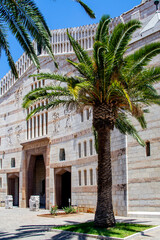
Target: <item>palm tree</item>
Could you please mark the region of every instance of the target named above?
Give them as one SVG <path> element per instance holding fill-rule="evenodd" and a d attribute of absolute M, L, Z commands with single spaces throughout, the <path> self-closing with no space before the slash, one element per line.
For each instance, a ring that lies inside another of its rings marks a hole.
<path fill-rule="evenodd" d="M 69 77 L 56 74 L 42 73 L 38 75 L 38 79 L 54 79 L 67 85 L 52 86 L 52 85 L 33 90 L 24 97 L 23 107 L 26 108 L 38 101 L 45 99 L 49 100 L 47 105 L 36 108 L 28 115 L 28 119 L 33 115 L 42 110 L 57 107 L 63 105 L 67 107 L 77 107 L 82 108 L 87 105 L 93 107 L 93 126 L 97 134 L 98 142 L 98 188 L 97 207 L 95 215 L 95 226 L 100 227 L 111 227 L 115 225 L 115 219 L 112 204 L 112 180 L 111 157 L 110 141 L 112 129 L 116 128 L 122 133 L 131 135 L 144 147 L 144 141 L 141 139 L 131 121 L 131 117 L 137 119 L 142 128 L 146 128 L 146 123 L 144 113 L 148 112 L 147 107 L 153 104 L 160 104 L 160 97 L 153 85 L 160 80 L 160 67 L 154 67 L 150 68 L 146 67 L 153 57 L 160 53 L 160 42 L 152 43 L 141 48 L 130 55 L 125 55 L 132 35 L 137 29 L 141 27 L 141 23 L 136 20 L 132 20 L 127 23 L 121 23 L 116 26 L 111 34 L 109 31 L 110 16 L 103 16 L 98 26 L 93 49 L 93 55 L 91 58 L 69 34 L 68 36 L 78 60 L 77 62 L 67 59 L 70 64 L 74 66 L 79 73 L 79 76 L 75 76 Z"/>
<path fill-rule="evenodd" d="M 39 61 L 33 46 L 31 37 L 34 38 L 40 47 L 47 50 L 49 54 L 53 59 L 55 63 L 56 67 L 57 67 L 52 50 L 50 43 L 50 39 L 51 35 L 47 25 L 42 15 L 33 0 L 0 0 L 0 54 L 2 50 L 4 50 L 8 60 L 8 62 L 14 75 L 18 77 L 17 71 L 10 51 L 9 44 L 7 38 L 7 29 L 6 24 L 12 33 L 16 38 L 36 66 L 40 69 Z M 93 11 L 85 4 L 81 0 L 76 0 L 85 10 L 89 15 L 89 16 L 93 18 L 95 17 Z"/>

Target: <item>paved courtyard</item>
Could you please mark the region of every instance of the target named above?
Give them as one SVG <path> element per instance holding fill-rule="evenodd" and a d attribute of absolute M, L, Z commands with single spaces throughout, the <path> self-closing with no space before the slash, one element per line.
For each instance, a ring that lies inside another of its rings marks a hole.
<path fill-rule="evenodd" d="M 38 212 L 32 212 L 28 209 L 16 208 L 10 209 L 0 208 L 0 239 L 9 240 L 13 239 L 42 240 L 49 240 L 53 239 L 58 240 L 71 240 L 69 239 L 78 240 L 90 240 L 94 238 L 82 236 L 76 236 L 73 234 L 68 233 L 48 232 L 47 229 L 52 226 L 56 225 L 67 224 L 78 223 L 93 220 L 94 216 L 93 214 L 86 214 L 84 213 L 76 215 L 64 217 L 47 218 L 36 216 L 42 214 L 49 212 L 46 210 L 41 210 Z M 141 223 L 147 224 L 160 225 L 160 219 L 134 219 L 117 217 L 117 220 L 121 221 L 125 221 Z M 155 230 L 153 232 L 149 232 L 144 235 L 137 237 L 132 238 L 135 240 L 160 240 L 160 228 Z"/>

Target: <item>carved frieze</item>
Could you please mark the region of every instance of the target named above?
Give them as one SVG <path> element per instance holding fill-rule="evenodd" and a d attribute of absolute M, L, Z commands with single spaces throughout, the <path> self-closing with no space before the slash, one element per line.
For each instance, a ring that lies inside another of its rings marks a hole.
<path fill-rule="evenodd" d="M 43 138 L 34 140 L 22 143 L 20 144 L 23 146 L 23 150 L 36 149 L 40 148 L 41 147 L 48 146 L 46 145 L 50 144 L 50 138 L 46 137 Z M 38 154 L 38 149 L 37 152 Z"/>

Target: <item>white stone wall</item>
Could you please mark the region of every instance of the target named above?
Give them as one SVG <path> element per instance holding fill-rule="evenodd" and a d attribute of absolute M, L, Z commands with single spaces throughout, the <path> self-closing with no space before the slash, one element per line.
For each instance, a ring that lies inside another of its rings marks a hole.
<path fill-rule="evenodd" d="M 159 108 L 154 106 L 150 109 L 150 113 L 147 117 L 148 125 L 148 129 L 142 132 L 135 121 L 135 125 L 139 130 L 142 137 L 145 141 L 149 140 L 151 143 L 151 157 L 146 157 L 144 148 L 140 147 L 132 138 L 128 137 L 122 136 L 118 131 L 114 130 L 112 134 L 112 151 L 113 185 L 113 200 L 114 210 L 117 215 L 127 215 L 127 211 L 160 211 L 159 207 L 160 203 L 160 196 L 158 192 L 160 179 L 159 144 Z M 94 139 L 92 133 L 92 109 L 90 109 L 90 117 L 87 121 L 86 112 L 84 108 L 84 120 L 82 123 L 80 114 L 73 111 L 68 113 L 65 108 L 57 108 L 48 112 L 48 133 L 47 135 L 50 139 L 50 176 L 49 182 L 50 190 L 50 205 L 55 204 L 55 170 L 58 168 L 71 167 L 72 185 L 72 204 L 77 205 L 85 211 L 94 211 L 96 204 L 96 192 L 97 190 L 96 183 L 97 155 L 94 149 L 92 157 L 89 153 L 89 139 Z M 0 177 L 2 177 L 2 187 L 0 190 L 0 201 L 4 198 L 7 193 L 7 173 L 13 172 L 19 173 L 20 181 L 19 185 L 21 190 L 23 176 L 22 172 L 23 160 L 23 156 L 21 143 L 27 142 L 32 139 L 27 140 L 26 117 L 26 110 L 22 109 L 22 100 L 26 93 L 30 91 L 33 83 L 33 78 L 28 77 L 30 74 L 37 73 L 36 69 L 24 53 L 17 63 L 16 62 L 20 78 L 16 81 L 10 71 L 1 81 L 1 91 L 0 104 L 1 108 L 0 119 L 0 135 L 1 139 L 0 152 L 0 157 L 2 160 L 2 169 L 0 169 Z M 145 2 L 118 17 L 113 19 L 110 28 L 110 32 L 116 24 L 120 22 L 125 22 L 131 19 L 139 19 L 142 23 L 142 28 L 135 33 L 132 40 L 127 54 L 131 53 L 135 50 L 147 43 L 159 40 L 159 21 L 152 28 L 146 27 L 148 23 L 155 14 L 155 7 L 152 0 Z M 68 64 L 65 59 L 68 57 L 75 59 L 74 55 L 65 34 L 65 29 L 52 31 L 52 39 L 53 49 L 60 69 L 56 70 L 53 62 L 44 51 L 40 57 L 41 67 L 41 72 L 57 72 L 64 74 L 73 75 L 73 67 Z M 85 48 L 91 53 L 94 36 L 97 25 L 90 25 L 82 27 L 70 29 L 70 31 Z M 59 149 L 65 148 L 66 161 L 59 161 Z M 93 185 L 90 185 L 89 177 L 90 169 L 93 169 Z M 87 156 L 84 156 L 83 142 L 87 141 Z M 81 143 L 82 149 L 82 155 L 79 159 L 78 150 L 78 143 Z M 16 163 L 15 169 L 11 168 L 11 158 L 15 157 Z M 79 187 L 78 170 L 82 173 L 82 183 Z M 155 58 L 150 65 L 159 65 L 159 58 Z M 84 185 L 84 170 L 87 170 L 87 185 Z M 56 81 L 45 80 L 45 84 L 57 84 Z M 20 200 L 24 194 L 20 191 Z M 38 140 L 42 135 L 31 140 Z M 158 83 L 157 88 L 160 88 Z"/>

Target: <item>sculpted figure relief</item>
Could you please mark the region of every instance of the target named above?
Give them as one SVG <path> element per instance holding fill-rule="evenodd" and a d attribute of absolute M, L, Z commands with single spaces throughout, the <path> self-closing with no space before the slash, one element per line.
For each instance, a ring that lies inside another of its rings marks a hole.
<path fill-rule="evenodd" d="M 15 104 L 17 105 L 21 104 L 21 101 L 23 97 L 22 98 L 23 87 L 20 87 L 16 90 L 15 95 Z"/>
<path fill-rule="evenodd" d="M 16 133 L 16 137 L 18 142 L 20 142 L 21 139 L 22 127 L 23 126 L 19 125 L 15 128 Z"/>
<path fill-rule="evenodd" d="M 7 132 L 7 141 L 9 145 L 10 145 L 14 144 L 12 143 L 13 129 L 13 128 L 12 127 L 8 129 Z"/>
<path fill-rule="evenodd" d="M 52 114 L 53 124 L 53 134 L 59 132 L 60 127 L 59 114 L 60 113 L 55 112 Z"/>

